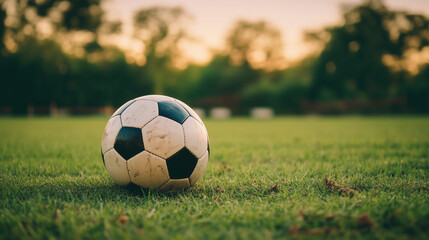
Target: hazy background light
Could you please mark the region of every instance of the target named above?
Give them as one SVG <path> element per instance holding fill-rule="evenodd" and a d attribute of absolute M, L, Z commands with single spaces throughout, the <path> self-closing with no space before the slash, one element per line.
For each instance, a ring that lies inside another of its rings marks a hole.
<path fill-rule="evenodd" d="M 319 29 L 324 26 L 338 24 L 342 21 L 341 6 L 361 4 L 362 0 L 306 0 L 294 1 L 260 0 L 233 1 L 223 0 L 214 1 L 206 0 L 147 0 L 143 1 L 133 0 L 110 0 L 103 3 L 108 20 L 119 20 L 123 22 L 123 33 L 104 42 L 117 45 L 134 56 L 139 55 L 134 52 L 141 53 L 141 48 L 135 40 L 131 39 L 133 32 L 133 16 L 137 10 L 153 6 L 181 6 L 192 15 L 188 28 L 191 34 L 197 41 L 187 45 L 185 55 L 197 63 L 207 63 L 210 59 L 212 50 L 217 50 L 224 45 L 225 38 L 230 28 L 237 20 L 242 19 L 254 21 L 261 20 L 266 20 L 281 30 L 284 42 L 284 55 L 289 63 L 296 61 L 317 50 L 317 46 L 308 43 L 303 40 L 303 31 Z M 398 9 L 412 12 L 429 14 L 429 0 L 385 0 L 386 6 L 394 10 Z"/>
<path fill-rule="evenodd" d="M 130 0 L 32 1 L 4 0 L 0 7 L 0 67 L 7 91 L 0 96 L 0 113 L 27 114 L 33 115 L 59 112 L 78 113 L 101 113 L 106 106 L 112 109 L 135 97 L 148 94 L 162 94 L 175 97 L 210 112 L 210 108 L 227 107 L 234 114 L 248 114 L 253 108 L 271 108 L 276 114 L 409 113 L 429 113 L 429 34 L 429 1 L 415 0 L 311 0 L 291 1 L 269 0 L 198 1 L 158 0 L 134 1 Z"/>

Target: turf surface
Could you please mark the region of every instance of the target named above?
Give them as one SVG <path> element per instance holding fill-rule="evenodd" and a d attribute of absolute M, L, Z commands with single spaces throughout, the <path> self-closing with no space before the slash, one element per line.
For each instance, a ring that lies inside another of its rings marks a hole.
<path fill-rule="evenodd" d="M 261 121 L 246 119 L 235 119 L 224 121 L 206 120 L 211 142 L 211 156 L 205 174 L 196 187 L 180 192 L 164 194 L 136 189 L 127 190 L 116 186 L 105 171 L 100 155 L 100 140 L 107 118 L 0 118 L 0 239 L 125 239 L 134 238 L 157 239 L 234 239 L 325 238 L 429 238 L 429 117 L 340 117 L 336 118 L 296 117 Z"/>

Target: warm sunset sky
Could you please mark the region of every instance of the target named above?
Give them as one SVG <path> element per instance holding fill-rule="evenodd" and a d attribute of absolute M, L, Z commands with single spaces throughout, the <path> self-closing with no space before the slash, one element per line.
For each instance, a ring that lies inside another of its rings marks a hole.
<path fill-rule="evenodd" d="M 341 4 L 357 4 L 363 0 L 239 0 L 141 0 L 107 0 L 104 5 L 109 20 L 121 20 L 123 24 L 123 35 L 120 40 L 122 48 L 138 48 L 127 39 L 132 33 L 132 18 L 135 11 L 144 8 L 154 6 L 182 6 L 193 18 L 188 27 L 191 34 L 201 40 L 200 46 L 190 46 L 188 55 L 197 61 L 202 62 L 210 56 L 207 48 L 221 49 L 227 33 L 237 19 L 258 20 L 265 20 L 271 23 L 282 31 L 285 47 L 284 54 L 291 61 L 299 59 L 309 52 L 309 47 L 302 40 L 304 30 L 319 29 L 323 26 L 336 24 L 341 22 Z M 385 4 L 391 9 L 411 11 L 422 14 L 429 15 L 429 0 L 385 0 Z"/>

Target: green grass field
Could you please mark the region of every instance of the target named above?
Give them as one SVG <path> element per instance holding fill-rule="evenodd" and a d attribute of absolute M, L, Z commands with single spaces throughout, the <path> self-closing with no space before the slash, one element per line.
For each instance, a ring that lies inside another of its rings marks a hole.
<path fill-rule="evenodd" d="M 140 189 L 127 190 L 115 185 L 104 168 L 100 154 L 100 140 L 107 118 L 0 118 L 0 239 L 128 239 L 132 238 L 157 239 L 271 239 L 292 238 L 369 238 L 428 239 L 429 233 L 429 117 L 288 117 L 265 121 L 245 119 L 234 119 L 225 121 L 205 120 L 211 142 L 211 156 L 205 174 L 195 187 L 180 192 L 170 193 L 147 192 Z"/>

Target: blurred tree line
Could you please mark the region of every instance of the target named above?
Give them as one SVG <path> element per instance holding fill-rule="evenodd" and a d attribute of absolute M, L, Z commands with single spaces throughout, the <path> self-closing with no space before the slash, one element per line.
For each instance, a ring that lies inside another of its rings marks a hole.
<path fill-rule="evenodd" d="M 100 37 L 120 33 L 122 23 L 106 21 L 100 0 L 57 1 L 51 0 L 31 0 L 25 1 L 5 0 L 0 3 L 0 73 L 1 82 L 0 107 L 11 107 L 13 113 L 25 113 L 28 106 L 119 106 L 130 98 L 155 93 L 173 96 L 200 107 L 226 106 L 231 108 L 237 113 L 247 113 L 252 107 L 271 107 L 278 113 L 303 113 L 312 112 L 331 113 L 354 112 L 429 112 L 429 19 L 422 15 L 389 9 L 379 0 L 368 0 L 357 6 L 343 6 L 343 24 L 305 33 L 305 39 L 321 46 L 321 51 L 287 67 L 283 55 L 282 36 L 278 29 L 266 21 L 237 21 L 228 33 L 223 49 L 215 52 L 211 61 L 205 66 L 187 64 L 184 55 L 183 42 L 195 41 L 186 30 L 189 18 L 188 12 L 179 7 L 155 7 L 139 10 L 134 15 L 134 38 L 142 42 L 141 57 L 144 64 L 132 63 L 122 51 L 115 47 L 107 47 L 100 44 Z"/>

